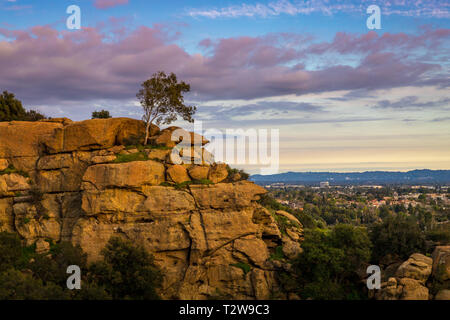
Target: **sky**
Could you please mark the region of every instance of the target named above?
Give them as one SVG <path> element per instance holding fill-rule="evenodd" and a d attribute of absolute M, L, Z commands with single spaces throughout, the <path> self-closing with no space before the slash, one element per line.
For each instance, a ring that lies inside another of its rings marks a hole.
<path fill-rule="evenodd" d="M 330 0 L 181 1 L 137 0 L 0 0 L 0 90 L 12 91 L 28 109 L 36 109 L 52 117 L 68 117 L 74 120 L 88 119 L 94 110 L 107 109 L 115 116 L 140 118 L 142 114 L 136 95 L 141 83 L 157 71 L 175 72 L 179 79 L 191 84 L 191 91 L 186 97 L 187 103 L 199 107 L 194 119 L 202 122 L 204 129 L 278 129 L 280 138 L 280 171 L 342 171 L 436 169 L 450 169 L 450 2 L 433 0 L 334 1 Z M 65 10 L 71 5 L 78 5 L 81 11 L 81 30 L 68 30 L 66 23 L 69 15 Z M 381 29 L 368 29 L 366 22 L 370 15 L 366 10 L 373 3 L 381 8 Z M 241 166 L 256 174 L 256 167 Z M 177 122 L 179 126 L 187 127 L 187 123 Z"/>

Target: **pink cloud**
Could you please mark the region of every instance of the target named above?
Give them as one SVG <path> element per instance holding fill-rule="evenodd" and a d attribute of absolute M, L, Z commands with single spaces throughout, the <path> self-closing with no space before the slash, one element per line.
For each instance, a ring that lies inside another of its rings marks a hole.
<path fill-rule="evenodd" d="M 95 0 L 94 5 L 96 8 L 100 9 L 104 9 L 120 5 L 128 4 L 129 0 Z"/>
<path fill-rule="evenodd" d="M 427 51 L 438 47 L 440 37 L 446 37 L 449 30 L 430 30 L 416 36 L 402 34 L 378 36 L 371 33 L 364 35 L 337 34 L 333 41 L 313 46 L 308 38 L 303 46 L 291 45 L 303 41 L 296 35 L 274 34 L 263 37 L 243 37 L 214 40 L 206 39 L 200 43 L 208 50 L 207 54 L 189 54 L 184 49 L 170 41 L 163 28 L 142 27 L 127 33 L 120 32 L 114 41 L 107 41 L 101 29 L 86 28 L 76 32 L 58 31 L 48 26 L 37 26 L 29 30 L 13 31 L 0 28 L 0 33 L 11 40 L 0 41 L 0 69 L 5 76 L 0 77 L 0 89 L 12 91 L 22 98 L 33 103 L 44 103 L 49 100 L 66 101 L 87 101 L 93 99 L 133 99 L 141 82 L 159 70 L 174 72 L 182 79 L 190 83 L 193 92 L 201 99 L 254 98 L 325 91 L 387 88 L 410 85 L 421 85 L 425 79 L 438 84 L 441 80 L 432 74 L 441 67 L 440 62 L 426 63 L 390 49 L 411 48 Z M 305 57 L 320 57 L 326 53 L 340 54 L 359 53 L 362 59 L 355 66 L 343 65 L 336 62 L 312 70 L 305 68 Z"/>

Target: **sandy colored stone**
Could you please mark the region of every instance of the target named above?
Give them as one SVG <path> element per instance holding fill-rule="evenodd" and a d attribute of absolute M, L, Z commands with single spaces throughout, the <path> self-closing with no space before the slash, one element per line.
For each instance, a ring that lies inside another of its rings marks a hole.
<path fill-rule="evenodd" d="M 0 175 L 0 196 L 14 196 L 15 193 L 30 190 L 29 179 L 18 174 L 12 173 L 14 174 L 8 174 Z"/>
<path fill-rule="evenodd" d="M 170 166 L 167 170 L 167 174 L 168 180 L 177 183 L 182 183 L 191 180 L 189 176 L 185 167 L 181 165 L 172 165 L 174 166 Z"/>
<path fill-rule="evenodd" d="M 433 277 L 440 281 L 446 281 L 450 280 L 450 246 L 437 246 L 434 251 L 432 255 L 433 261 L 433 267 L 432 271 Z"/>
<path fill-rule="evenodd" d="M 244 254 L 251 262 L 253 264 L 263 267 L 265 263 L 269 258 L 269 253 L 267 247 L 264 242 L 260 239 L 250 236 L 235 240 L 234 243 L 233 248 L 238 251 Z"/>
<path fill-rule="evenodd" d="M 209 208 L 221 209 L 226 208 L 237 208 L 249 206 L 251 202 L 259 199 L 259 195 L 265 194 L 267 191 L 263 188 L 249 181 L 243 181 L 235 183 L 224 183 L 213 185 L 191 185 L 190 188 L 193 195 L 200 208 L 208 209 Z"/>
<path fill-rule="evenodd" d="M 223 181 L 228 177 L 228 173 L 227 166 L 226 164 L 220 163 L 221 164 L 216 164 L 212 165 L 209 171 L 208 178 L 210 180 L 214 183 L 218 183 Z"/>
<path fill-rule="evenodd" d="M 196 209 L 194 199 L 191 194 L 186 191 L 181 190 L 177 190 L 171 187 L 151 186 L 143 187 L 143 193 L 146 197 L 146 198 L 143 204 L 144 210 L 149 212 L 153 214 L 166 214 L 173 213 L 188 212 L 192 211 Z"/>
<path fill-rule="evenodd" d="M 83 177 L 83 190 L 102 190 L 110 187 L 127 188 L 139 188 L 145 185 L 158 185 L 164 181 L 164 165 L 158 162 L 149 160 L 151 161 L 138 161 L 123 163 L 105 164 L 101 164 L 88 167 Z"/>
<path fill-rule="evenodd" d="M 170 154 L 171 150 L 157 149 L 145 149 L 145 153 L 146 153 L 149 159 L 155 159 L 160 161 L 164 161 L 167 157 Z"/>
<path fill-rule="evenodd" d="M 208 177 L 209 168 L 210 167 L 206 166 L 193 165 L 188 168 L 188 172 L 190 176 L 193 180 L 206 180 Z"/>
<path fill-rule="evenodd" d="M 283 216 L 285 217 L 293 223 L 297 224 L 297 225 L 302 227 L 302 225 L 300 221 L 293 215 L 287 212 L 282 210 L 279 210 L 274 213 L 277 215 Z"/>
<path fill-rule="evenodd" d="M 52 154 L 57 153 L 69 152 L 79 150 L 83 150 L 104 149 L 112 147 L 115 145 L 127 144 L 128 140 L 138 137 L 142 137 L 145 133 L 145 126 L 143 122 L 138 120 L 126 118 L 111 118 L 109 119 L 92 119 L 79 122 L 75 122 L 57 129 L 50 135 L 46 137 L 42 137 L 41 142 L 47 152 Z"/>
<path fill-rule="evenodd" d="M 114 155 L 106 155 L 104 156 L 96 156 L 92 158 L 91 163 L 96 164 L 109 163 L 114 161 L 115 159 L 116 161 L 116 156 Z"/>
<path fill-rule="evenodd" d="M 399 281 L 399 286 L 403 287 L 402 288 L 402 293 L 400 299 L 401 300 L 428 300 L 429 296 L 429 292 L 427 288 L 421 284 L 421 282 L 417 280 L 408 278 L 401 278 Z"/>
<path fill-rule="evenodd" d="M 445 290 L 441 290 L 436 294 L 435 299 L 436 300 L 450 300 L 450 290 L 448 289 L 443 289 Z"/>
<path fill-rule="evenodd" d="M 27 203 L 17 203 L 13 207 L 15 218 L 15 228 L 22 237 L 30 241 L 40 238 L 52 239 L 59 242 L 61 234 L 61 226 L 59 218 L 55 218 L 47 217 L 40 207 L 39 209 L 34 205 Z"/>
<path fill-rule="evenodd" d="M 8 168 L 9 164 L 8 160 L 6 159 L 0 159 L 0 171 L 2 171 Z"/>
<path fill-rule="evenodd" d="M 50 246 L 49 242 L 48 242 L 43 239 L 38 239 L 35 244 L 36 244 L 36 253 L 41 254 L 48 252 L 50 250 Z"/>
<path fill-rule="evenodd" d="M 39 154 L 39 139 L 43 136 L 50 134 L 56 129 L 62 127 L 62 125 L 58 123 L 34 122 L 27 122 L 13 121 L 11 122 L 0 122 L 0 158 L 29 157 L 37 157 Z"/>
<path fill-rule="evenodd" d="M 432 266 L 433 260 L 430 258 L 418 253 L 415 253 L 410 256 L 408 260 L 401 264 L 396 273 L 396 277 L 401 278 L 409 278 L 417 280 L 422 283 L 425 283 L 432 271 Z"/>
<path fill-rule="evenodd" d="M 175 147 L 177 144 L 188 145 L 204 145 L 210 142 L 204 138 L 204 137 L 198 134 L 191 132 L 189 132 L 179 127 L 172 126 L 160 131 L 157 135 L 152 135 L 149 139 L 150 143 L 154 145 L 163 146 L 171 148 Z"/>

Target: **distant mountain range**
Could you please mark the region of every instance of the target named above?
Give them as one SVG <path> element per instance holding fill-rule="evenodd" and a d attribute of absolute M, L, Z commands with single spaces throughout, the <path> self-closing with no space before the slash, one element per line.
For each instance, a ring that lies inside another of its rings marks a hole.
<path fill-rule="evenodd" d="M 351 184 L 355 185 L 372 184 L 406 184 L 413 185 L 450 184 L 450 170 L 413 170 L 406 172 L 372 171 L 362 172 L 341 173 L 335 172 L 292 172 L 270 175 L 252 175 L 250 179 L 258 184 L 281 183 L 315 185 L 321 182 L 328 182 L 332 185 L 340 185 Z"/>

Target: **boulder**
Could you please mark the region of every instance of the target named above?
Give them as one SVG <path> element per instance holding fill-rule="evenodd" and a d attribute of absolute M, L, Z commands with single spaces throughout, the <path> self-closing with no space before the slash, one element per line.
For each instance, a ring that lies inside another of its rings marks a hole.
<path fill-rule="evenodd" d="M 189 176 L 185 167 L 181 165 L 172 165 L 174 166 L 170 166 L 167 170 L 167 174 L 168 180 L 178 184 L 181 183 L 186 182 L 191 180 Z"/>
<path fill-rule="evenodd" d="M 0 122 L 0 158 L 34 157 L 39 157 L 39 139 L 43 136 L 53 133 L 58 128 L 62 127 L 61 123 L 39 122 L 27 122 L 14 121 L 10 122 Z"/>
<path fill-rule="evenodd" d="M 228 176 L 228 172 L 227 165 L 222 163 L 219 163 L 212 165 L 209 171 L 208 178 L 210 180 L 214 183 L 218 183 L 224 181 Z"/>
<path fill-rule="evenodd" d="M 193 165 L 188 168 L 188 172 L 190 176 L 193 180 L 205 180 L 208 178 L 209 168 L 210 167 L 206 166 Z"/>
<path fill-rule="evenodd" d="M 376 294 L 376 299 L 381 300 L 428 300 L 429 296 L 429 290 L 419 281 L 414 279 L 406 278 L 396 279 L 391 277 L 388 282 L 381 283 L 381 288 Z"/>
<path fill-rule="evenodd" d="M 18 192 L 28 191 L 30 188 L 29 179 L 19 174 L 14 173 L 12 174 L 8 174 L 0 175 L 0 197 L 10 196 L 14 196 Z"/>
<path fill-rule="evenodd" d="M 443 289 L 445 290 L 440 290 L 435 296 L 435 300 L 450 300 L 450 290 L 448 289 Z"/>
<path fill-rule="evenodd" d="M 82 190 L 103 190 L 107 188 L 139 188 L 145 185 L 158 185 L 164 182 L 165 169 L 163 164 L 155 161 L 150 160 L 148 161 L 138 161 L 123 163 L 101 164 L 88 167 L 82 179 L 83 181 Z"/>
<path fill-rule="evenodd" d="M 400 297 L 400 300 L 428 300 L 429 296 L 429 292 L 427 288 L 421 284 L 421 282 L 417 280 L 408 278 L 403 278 L 399 280 L 399 284 L 402 288 L 402 293 Z"/>
<path fill-rule="evenodd" d="M 158 134 L 152 135 L 149 139 L 150 143 L 153 145 L 163 146 L 171 148 L 175 147 L 177 144 L 184 145 L 201 146 L 210 142 L 202 136 L 198 134 L 193 132 L 189 132 L 179 127 L 172 126 L 160 131 Z"/>
<path fill-rule="evenodd" d="M 396 277 L 403 278 L 408 278 L 417 280 L 421 283 L 424 284 L 430 275 L 432 271 L 432 266 L 433 260 L 430 258 L 418 253 L 415 253 L 410 256 L 408 260 L 401 264 L 396 273 Z"/>
<path fill-rule="evenodd" d="M 80 150 L 87 150 L 104 149 L 112 147 L 116 145 L 126 145 L 138 142 L 145 133 L 145 126 L 143 122 L 138 120 L 126 118 L 111 118 L 109 119 L 94 119 L 77 122 L 56 129 L 52 134 L 42 138 L 41 142 L 47 152 L 52 154 L 59 153 L 70 152 Z"/>
<path fill-rule="evenodd" d="M 167 157 L 170 154 L 171 150 L 157 149 L 145 149 L 145 153 L 146 153 L 149 159 L 157 160 L 160 161 L 164 161 Z"/>
<path fill-rule="evenodd" d="M 433 261 L 432 273 L 434 278 L 439 281 L 443 282 L 444 281 L 450 280 L 450 246 L 437 246 L 434 251 L 432 255 Z"/>

